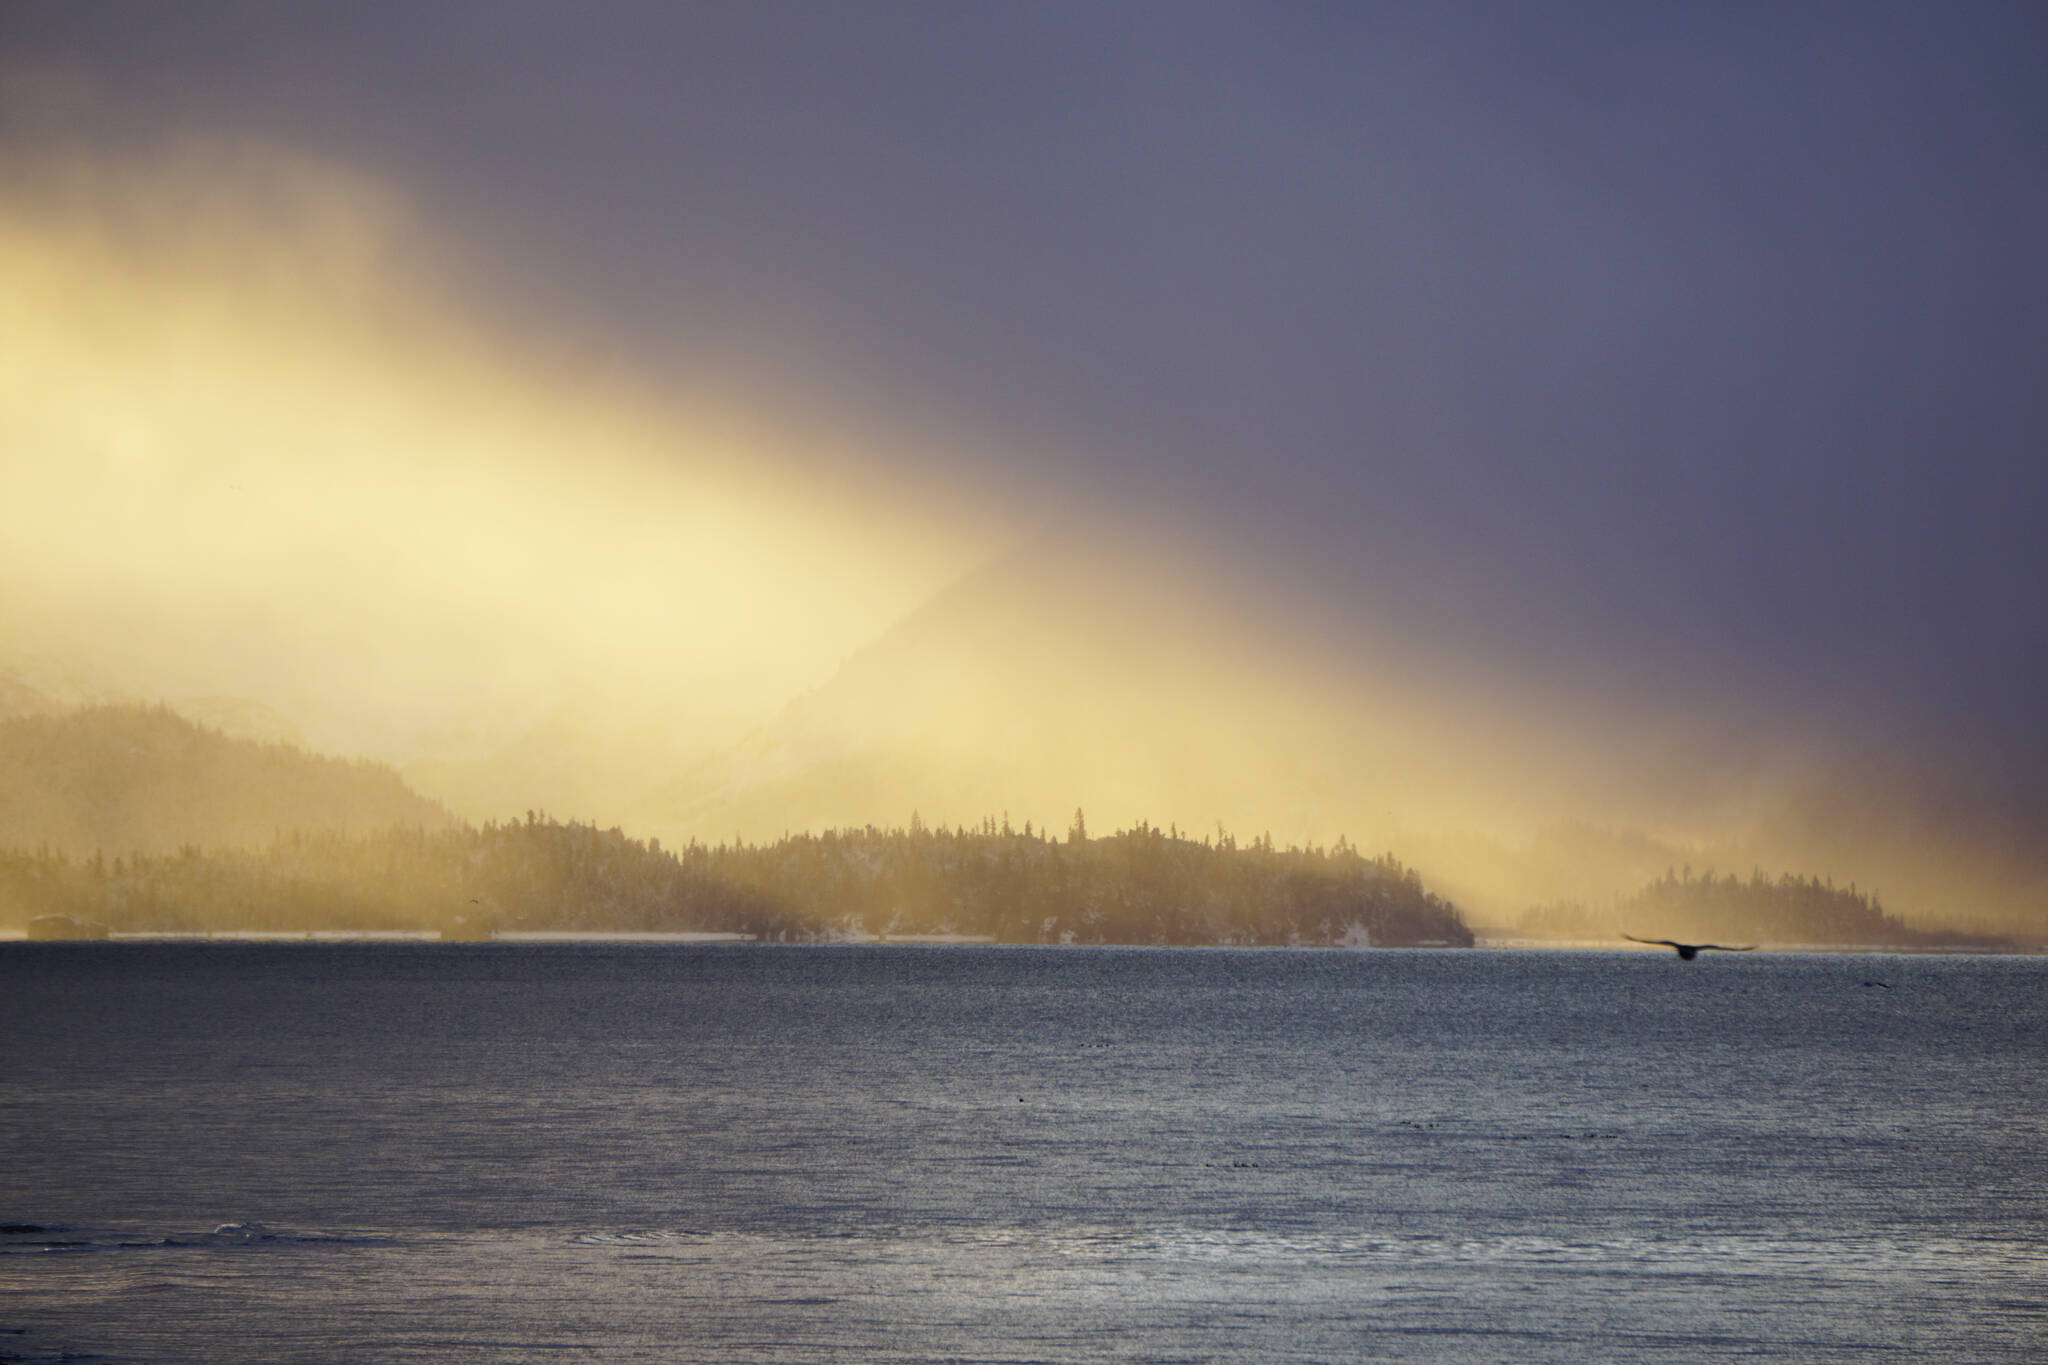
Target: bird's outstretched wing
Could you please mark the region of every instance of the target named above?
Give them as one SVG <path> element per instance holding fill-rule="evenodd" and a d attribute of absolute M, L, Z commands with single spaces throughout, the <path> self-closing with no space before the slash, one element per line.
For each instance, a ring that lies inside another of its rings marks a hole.
<path fill-rule="evenodd" d="M 1704 950 L 1729 951 L 1734 952 L 1754 950 L 1755 945 L 1737 946 L 1729 946 L 1708 943 L 1695 946 L 1699 949 Z"/>
<path fill-rule="evenodd" d="M 1620 936 L 1628 941 L 1655 946 L 1664 946 L 1681 949 L 1687 946 L 1671 940 L 1653 940 L 1645 939 L 1624 933 Z"/>

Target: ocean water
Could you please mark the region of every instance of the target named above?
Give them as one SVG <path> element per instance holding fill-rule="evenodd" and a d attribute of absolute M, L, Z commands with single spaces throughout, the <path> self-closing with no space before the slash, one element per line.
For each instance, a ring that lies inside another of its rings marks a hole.
<path fill-rule="evenodd" d="M 1587 953 L 490 944 L 0 944 L 0 1360 L 147 1362 L 662 1361 L 2015 1361 L 2048 1359 L 2048 959 Z"/>

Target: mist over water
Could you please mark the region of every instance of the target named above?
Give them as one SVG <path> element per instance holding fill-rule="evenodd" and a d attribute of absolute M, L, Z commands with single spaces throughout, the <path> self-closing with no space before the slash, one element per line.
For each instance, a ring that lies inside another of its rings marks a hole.
<path fill-rule="evenodd" d="M 1 1223 L 37 1229 L 0 1233 L 0 1327 L 28 1360 L 86 1351 L 111 1361 L 528 1360 L 555 1358 L 702 1360 L 1555 1360 L 1597 1358 L 2022 1361 L 2039 1349 L 2048 1294 L 2048 1027 L 2039 960 L 1770 955 L 1691 964 L 1649 954 L 451 945 L 252 945 L 9 945 L 0 953 Z"/>

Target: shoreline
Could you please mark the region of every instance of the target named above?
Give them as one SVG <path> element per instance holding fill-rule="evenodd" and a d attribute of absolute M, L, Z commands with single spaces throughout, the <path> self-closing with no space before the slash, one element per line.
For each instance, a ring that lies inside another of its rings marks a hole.
<path fill-rule="evenodd" d="M 1232 949 L 1250 951 L 1310 949 L 1318 951 L 1455 951 L 1447 945 L 1279 945 L 1092 943 L 1004 944 L 990 936 L 954 934 L 851 935 L 785 942 L 735 932 L 695 931 L 522 930 L 497 932 L 481 939 L 447 939 L 438 930 L 178 931 L 124 931 L 97 938 L 31 940 L 23 929 L 0 929 L 0 945 L 19 943 L 309 944 L 402 943 L 492 943 L 539 946 L 582 943 L 626 945 L 745 945 L 769 947 L 987 947 Z M 2007 946 L 1790 943 L 1758 945 L 1757 952 L 1769 955 L 2048 956 L 2048 944 Z M 1468 952 L 1621 952 L 1660 955 L 1669 950 L 1604 941 L 1480 936 Z"/>

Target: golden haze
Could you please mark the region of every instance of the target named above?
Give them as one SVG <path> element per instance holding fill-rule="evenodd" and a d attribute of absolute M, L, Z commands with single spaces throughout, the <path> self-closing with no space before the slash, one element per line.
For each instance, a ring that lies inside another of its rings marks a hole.
<path fill-rule="evenodd" d="M 1860 790 L 1854 822 L 1828 821 L 1830 762 L 1738 706 L 1709 725 L 1649 702 L 1594 708 L 1410 636 L 1324 647 L 1300 606 L 1219 589 L 1241 570 L 1096 500 L 1073 536 L 1009 560 L 1020 517 L 967 490 L 912 486 L 881 452 L 820 463 L 818 433 L 779 431 L 628 372 L 567 363 L 541 340 L 501 335 L 438 286 L 433 262 L 449 249 L 375 181 L 250 140 L 186 138 L 146 154 L 80 146 L 10 149 L 0 171 L 0 530 L 0 666 L 74 701 L 102 695 L 255 698 L 284 713 L 316 748 L 412 764 L 415 780 L 471 817 L 504 816 L 533 803 L 676 839 L 924 818 L 961 823 L 999 812 L 1062 827 L 1078 804 L 1100 830 L 1135 821 L 1388 847 L 1488 917 L 1563 894 L 1605 898 L 1660 872 L 1663 859 L 1829 873 L 1885 886 L 1906 911 L 1999 923 L 2039 898 L 2039 873 L 1963 838 L 1931 843 L 1907 809 Z M 1731 762 L 1723 738 L 1746 724 L 1766 763 Z"/>
<path fill-rule="evenodd" d="M 990 530 L 923 512 L 902 488 L 833 486 L 734 416 L 706 412 L 622 375 L 570 369 L 536 347 L 481 333 L 408 264 L 424 239 L 389 196 L 360 180 L 253 143 L 192 140 L 150 157 L 13 153 L 0 173 L 0 409 L 0 566 L 14 585 L 3 622 L 19 655 L 84 676 L 89 690 L 258 696 L 287 712 L 316 746 L 396 760 L 477 755 L 508 743 L 566 697 L 597 713 L 649 713 L 716 739 L 827 672 L 847 652 L 985 551 Z"/>

